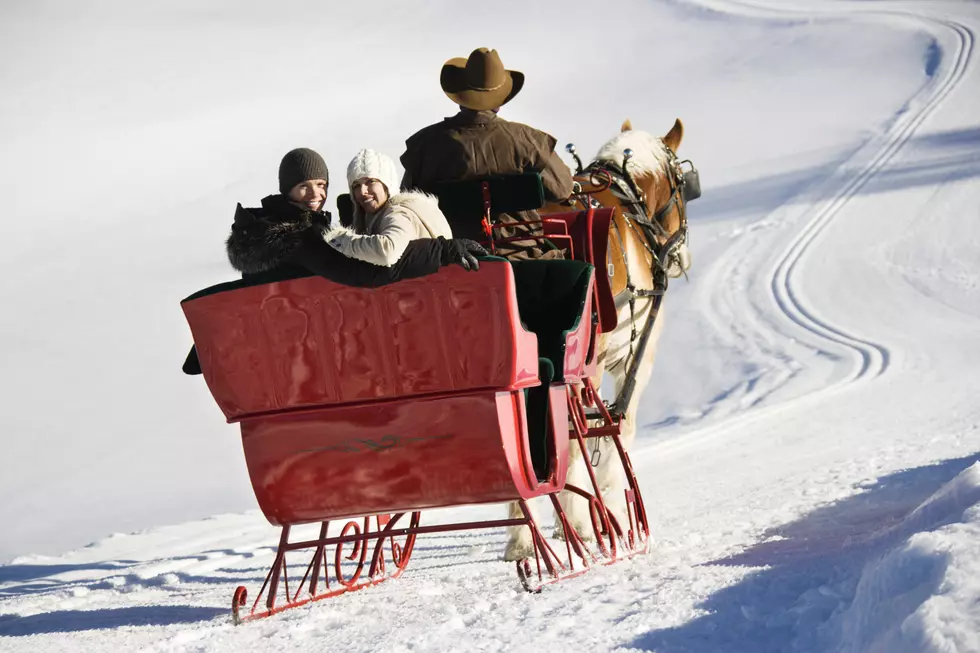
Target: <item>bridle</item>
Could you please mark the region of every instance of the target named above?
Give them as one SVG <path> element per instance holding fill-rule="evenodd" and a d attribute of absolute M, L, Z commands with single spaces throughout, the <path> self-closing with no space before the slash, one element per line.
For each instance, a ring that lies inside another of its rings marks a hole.
<path fill-rule="evenodd" d="M 701 196 L 698 171 L 690 160 L 679 160 L 672 150 L 665 146 L 668 154 L 667 160 L 664 164 L 664 175 L 670 186 L 670 194 L 664 204 L 651 210 L 629 171 L 629 163 L 633 153 L 631 149 L 624 150 L 622 164 L 618 165 L 609 160 L 595 161 L 584 169 L 573 145 L 569 144 L 566 148 L 574 157 L 578 165 L 577 175 L 588 173 L 592 188 L 580 191 L 577 195 L 591 196 L 608 189 L 615 195 L 623 207 L 629 207 L 633 210 L 623 210 L 623 216 L 628 225 L 641 236 L 639 240 L 657 263 L 656 288 L 639 294 L 644 295 L 655 291 L 661 294 L 666 290 L 668 272 L 674 264 L 684 273 L 680 255 L 680 247 L 688 242 L 688 223 L 686 209 L 687 202 Z M 673 210 L 677 210 L 680 226 L 672 234 L 667 231 L 664 223 Z M 588 206 L 597 207 L 601 205 L 597 199 L 580 197 L 579 201 Z"/>

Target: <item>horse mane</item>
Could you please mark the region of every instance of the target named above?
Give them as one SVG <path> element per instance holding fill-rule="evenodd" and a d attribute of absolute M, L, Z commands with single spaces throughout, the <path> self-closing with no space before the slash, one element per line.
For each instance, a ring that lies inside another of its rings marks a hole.
<path fill-rule="evenodd" d="M 623 158 L 623 150 L 629 148 L 633 150 L 633 154 L 628 164 L 629 172 L 635 176 L 662 176 L 666 174 L 666 167 L 669 161 L 669 152 L 662 139 L 646 132 L 630 129 L 620 133 L 602 146 L 596 156 L 595 160 L 621 165 Z"/>

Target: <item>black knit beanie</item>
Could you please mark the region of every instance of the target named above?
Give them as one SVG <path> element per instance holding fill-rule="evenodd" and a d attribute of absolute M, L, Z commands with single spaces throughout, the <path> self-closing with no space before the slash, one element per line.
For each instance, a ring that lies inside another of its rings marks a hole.
<path fill-rule="evenodd" d="M 289 152 L 283 157 L 279 169 L 279 191 L 286 196 L 294 186 L 305 181 L 313 179 L 323 179 L 329 184 L 328 170 L 324 160 L 317 152 L 307 148 L 297 148 Z"/>

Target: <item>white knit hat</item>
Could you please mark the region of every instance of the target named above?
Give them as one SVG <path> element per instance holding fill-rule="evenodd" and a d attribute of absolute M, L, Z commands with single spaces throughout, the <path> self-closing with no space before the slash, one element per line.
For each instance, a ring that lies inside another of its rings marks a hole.
<path fill-rule="evenodd" d="M 395 163 L 391 158 L 382 153 L 369 149 L 362 149 L 355 156 L 348 165 L 347 172 L 348 189 L 357 180 L 365 177 L 376 179 L 384 184 L 389 196 L 396 194 L 400 191 L 400 182 Z"/>

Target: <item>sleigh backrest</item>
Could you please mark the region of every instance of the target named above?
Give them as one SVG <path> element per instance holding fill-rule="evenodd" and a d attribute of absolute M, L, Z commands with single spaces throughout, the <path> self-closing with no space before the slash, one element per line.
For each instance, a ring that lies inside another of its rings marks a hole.
<path fill-rule="evenodd" d="M 192 332 L 204 378 L 227 420 L 234 422 L 249 417 L 405 397 L 421 397 L 486 389 L 517 389 L 538 383 L 538 360 L 536 338 L 520 324 L 512 267 L 503 261 L 485 261 L 476 274 L 454 266 L 432 275 L 375 289 L 360 289 L 336 284 L 316 276 L 246 287 L 227 283 L 195 294 L 181 302 Z"/>

